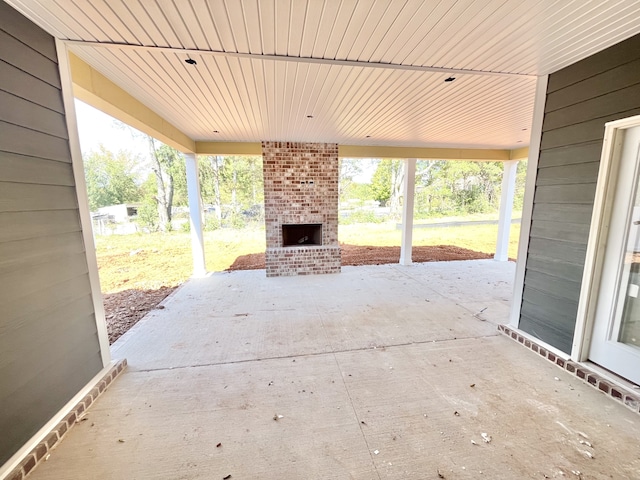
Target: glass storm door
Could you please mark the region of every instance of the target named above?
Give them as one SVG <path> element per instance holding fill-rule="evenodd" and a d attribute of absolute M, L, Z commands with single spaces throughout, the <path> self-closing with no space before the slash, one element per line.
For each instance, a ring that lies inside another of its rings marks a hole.
<path fill-rule="evenodd" d="M 594 328 L 589 356 L 590 360 L 635 383 L 640 384 L 640 125 L 625 130 L 618 161 L 617 175 L 613 173 L 610 188 L 612 201 L 609 228 L 606 238 L 606 245 L 595 311 Z"/>

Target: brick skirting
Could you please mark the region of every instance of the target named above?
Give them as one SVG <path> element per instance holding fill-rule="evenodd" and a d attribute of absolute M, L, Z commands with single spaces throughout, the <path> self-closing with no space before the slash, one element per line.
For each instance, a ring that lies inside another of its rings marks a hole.
<path fill-rule="evenodd" d="M 499 325 L 498 330 L 519 343 L 553 363 L 560 368 L 570 373 L 605 394 L 611 397 L 636 413 L 640 413 L 640 394 L 631 394 L 584 365 L 560 357 L 554 353 L 532 341 L 506 325 Z"/>
<path fill-rule="evenodd" d="M 117 362 L 96 385 L 72 410 L 45 438 L 42 442 L 40 442 L 6 478 L 8 480 L 23 480 L 33 471 L 36 466 L 47 459 L 49 454 L 62 440 L 67 433 L 72 429 L 74 425 L 82 421 L 85 413 L 98 397 L 104 393 L 109 385 L 123 372 L 127 365 L 126 358 Z"/>
<path fill-rule="evenodd" d="M 327 274 L 340 273 L 341 269 L 341 255 L 339 246 L 304 246 L 300 247 L 289 247 L 269 249 L 266 250 L 266 271 L 268 277 L 279 276 L 287 276 L 317 274 Z"/>

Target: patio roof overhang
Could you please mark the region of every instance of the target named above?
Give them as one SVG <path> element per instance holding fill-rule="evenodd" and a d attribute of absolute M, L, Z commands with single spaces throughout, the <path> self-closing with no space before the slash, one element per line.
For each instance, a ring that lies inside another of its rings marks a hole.
<path fill-rule="evenodd" d="M 113 114 L 119 103 L 135 107 L 137 115 L 123 110 L 121 118 L 137 128 L 148 127 L 160 139 L 185 152 L 219 154 L 256 153 L 259 141 L 271 140 L 339 143 L 345 156 L 454 157 L 449 149 L 458 150 L 462 157 L 479 160 L 476 150 L 487 150 L 493 160 L 513 159 L 515 150 L 529 145 L 537 77 L 549 74 L 640 32 L 640 4 L 632 0 L 598 1 L 545 0 L 532 6 L 529 2 L 468 0 L 439 3 L 415 0 L 342 2 L 332 1 L 259 2 L 190 0 L 185 2 L 139 1 L 7 0 L 15 7 L 63 42 L 89 67 L 95 89 L 78 93 L 78 97 L 94 94 L 100 108 Z"/>
<path fill-rule="evenodd" d="M 207 155 L 261 155 L 261 146 L 259 142 L 218 142 L 195 141 L 183 132 L 71 52 L 70 57 L 74 93 L 77 98 L 94 107 L 146 133 L 183 152 Z M 489 161 L 505 161 L 526 158 L 528 154 L 528 146 L 517 149 L 503 149 L 404 147 L 365 145 L 339 145 L 339 153 L 340 157 L 357 158 L 408 158 Z"/>

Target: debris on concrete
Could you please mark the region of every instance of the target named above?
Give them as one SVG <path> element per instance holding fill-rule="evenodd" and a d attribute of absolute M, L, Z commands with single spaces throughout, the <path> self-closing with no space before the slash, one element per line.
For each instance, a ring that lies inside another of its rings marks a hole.
<path fill-rule="evenodd" d="M 476 385 L 477 384 L 474 383 L 470 384 L 470 388 L 474 388 Z"/>
<path fill-rule="evenodd" d="M 220 448 L 222 445 L 222 443 L 218 443 L 216 446 L 216 448 Z"/>
<path fill-rule="evenodd" d="M 374 453 L 376 455 L 378 455 L 380 453 L 379 450 L 374 450 L 373 454 Z"/>
<path fill-rule="evenodd" d="M 471 439 L 471 444 L 474 445 L 478 445 L 476 441 L 475 443 L 475 440 Z"/>
<path fill-rule="evenodd" d="M 276 421 L 277 421 L 283 418 L 283 415 L 276 414 L 273 416 L 273 420 Z"/>
<path fill-rule="evenodd" d="M 439 469 L 437 471 L 438 478 L 443 479 L 447 478 L 441 473 Z"/>
<path fill-rule="evenodd" d="M 228 480 L 232 478 L 232 475 L 230 474 L 225 476 L 224 475 L 223 480 Z"/>
<path fill-rule="evenodd" d="M 458 411 L 454 411 L 454 416 L 460 416 L 460 413 Z"/>
<path fill-rule="evenodd" d="M 490 443 L 492 441 L 492 437 L 486 433 L 482 432 L 484 433 L 481 433 L 481 437 L 482 437 L 484 442 L 486 443 Z"/>
<path fill-rule="evenodd" d="M 125 440 L 123 439 L 118 439 L 118 442 L 121 443 L 125 443 Z"/>

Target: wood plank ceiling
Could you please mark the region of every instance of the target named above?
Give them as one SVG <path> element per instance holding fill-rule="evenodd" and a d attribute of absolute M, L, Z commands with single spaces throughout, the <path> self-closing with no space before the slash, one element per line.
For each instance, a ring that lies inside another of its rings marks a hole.
<path fill-rule="evenodd" d="M 359 145 L 490 148 L 516 148 L 528 144 L 536 76 L 551 73 L 640 32 L 640 1 L 629 0 L 337 0 L 7 0 L 57 38 L 71 41 L 74 53 L 195 140 L 253 142 L 262 140 L 317 141 Z M 184 62 L 190 58 L 198 62 L 195 66 Z"/>

